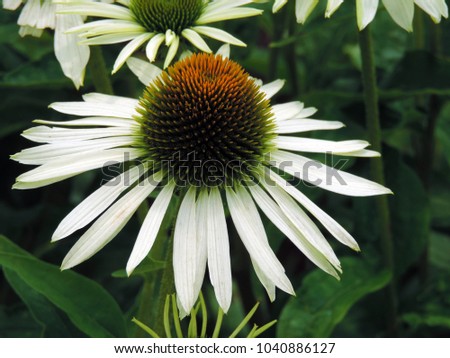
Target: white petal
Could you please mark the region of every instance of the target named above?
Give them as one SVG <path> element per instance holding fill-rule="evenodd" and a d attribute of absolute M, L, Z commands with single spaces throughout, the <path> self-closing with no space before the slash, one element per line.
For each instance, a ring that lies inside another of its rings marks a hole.
<path fill-rule="evenodd" d="M 390 190 L 381 185 L 363 178 L 329 167 L 322 163 L 296 154 L 282 151 L 276 151 L 271 153 L 271 160 L 275 161 L 275 166 L 288 173 L 314 185 L 330 191 L 345 195 L 354 196 L 370 196 L 386 194 L 393 194 Z"/>
<path fill-rule="evenodd" d="M 158 183 L 154 175 L 151 180 L 145 180 L 142 185 L 138 185 L 132 189 L 105 212 L 86 232 L 76 243 L 65 257 L 61 266 L 63 270 L 71 268 L 77 265 L 91 257 L 109 243 L 122 229 L 131 218 L 134 213 L 141 204 L 156 187 Z"/>
<path fill-rule="evenodd" d="M 195 202 L 196 192 L 195 187 L 191 187 L 188 191 L 183 199 L 177 217 L 174 235 L 173 260 L 174 276 L 177 295 L 185 312 L 190 312 L 197 298 L 194 291 L 195 278 L 197 267 L 197 249 L 196 245 L 197 241 L 196 224 L 196 207 Z"/>
<path fill-rule="evenodd" d="M 182 36 L 188 40 L 192 44 L 199 49 L 204 52 L 211 53 L 212 51 L 200 35 L 195 31 L 191 29 L 184 29 L 181 34 Z"/>
<path fill-rule="evenodd" d="M 280 176 L 267 168 L 266 171 L 270 179 L 274 181 L 278 186 L 284 190 L 296 200 L 312 214 L 336 239 L 345 245 L 359 252 L 359 247 L 356 241 L 344 228 L 300 191 L 290 184 Z"/>
<path fill-rule="evenodd" d="M 126 97 L 112 95 L 108 95 L 100 93 L 92 93 L 84 94 L 82 97 L 85 102 L 94 103 L 102 105 L 113 105 L 119 107 L 125 107 L 131 110 L 137 107 L 139 102 L 137 99 Z"/>
<path fill-rule="evenodd" d="M 135 143 L 136 139 L 130 136 L 124 136 L 122 137 L 109 137 L 85 141 L 76 141 L 46 144 L 25 149 L 10 158 L 23 164 L 34 165 L 39 165 L 44 164 L 49 161 L 69 155 L 84 153 L 92 154 L 93 149 L 99 152 L 103 150 L 124 146 L 130 147 Z"/>
<path fill-rule="evenodd" d="M 274 141 L 278 148 L 287 150 L 318 153 L 347 153 L 359 151 L 364 149 L 370 144 L 366 141 L 360 140 L 354 140 L 338 141 L 340 142 L 308 138 L 304 138 L 285 136 L 278 136 Z"/>
<path fill-rule="evenodd" d="M 278 260 L 269 245 L 267 237 L 260 217 L 256 207 L 251 197 L 248 193 L 245 188 L 239 187 L 235 191 L 230 188 L 226 188 L 227 200 L 233 222 L 240 237 L 252 259 L 272 283 L 287 293 L 293 294 L 294 292 L 291 284 L 284 272 L 284 268 Z"/>
<path fill-rule="evenodd" d="M 262 269 L 260 267 L 257 262 L 256 263 L 253 259 L 251 260 L 257 277 L 264 287 L 271 302 L 274 302 L 276 298 L 276 287 L 273 283 L 266 275 Z"/>
<path fill-rule="evenodd" d="M 150 62 L 154 62 L 156 58 L 159 48 L 164 41 L 165 39 L 165 35 L 163 34 L 156 34 L 148 43 L 146 47 L 146 55 Z"/>
<path fill-rule="evenodd" d="M 220 55 L 225 58 L 229 58 L 230 56 L 230 45 L 228 44 L 224 44 L 217 50 L 216 55 Z"/>
<path fill-rule="evenodd" d="M 273 6 L 272 10 L 275 14 L 277 12 L 286 4 L 288 0 L 275 0 Z"/>
<path fill-rule="evenodd" d="M 132 57 L 127 60 L 127 64 L 130 69 L 138 78 L 143 84 L 147 86 L 157 78 L 162 72 L 162 70 L 156 66 L 151 64 L 145 61 Z"/>
<path fill-rule="evenodd" d="M 170 64 L 174 58 L 178 50 L 179 46 L 180 40 L 178 36 L 175 36 L 175 37 L 170 46 L 164 63 L 164 68 L 167 68 Z"/>
<path fill-rule="evenodd" d="M 9 10 L 15 10 L 22 4 L 22 0 L 3 0 L 3 8 Z"/>
<path fill-rule="evenodd" d="M 18 25 L 23 26 L 36 27 L 39 18 L 41 5 L 40 0 L 28 0 L 23 8 L 17 21 Z"/>
<path fill-rule="evenodd" d="M 70 212 L 61 222 L 56 229 L 52 237 L 52 242 L 60 240 L 70 235 L 76 231 L 84 227 L 90 223 L 109 207 L 120 195 L 134 184 L 140 176 L 144 174 L 144 169 L 141 165 L 140 167 L 134 167 L 104 184 L 85 199 Z"/>
<path fill-rule="evenodd" d="M 281 90 L 284 85 L 286 81 L 279 79 L 264 85 L 262 86 L 261 86 L 260 90 L 265 93 L 267 98 L 269 99 L 271 98 L 277 93 Z"/>
<path fill-rule="evenodd" d="M 337 278 L 339 277 L 336 271 L 327 259 L 328 258 L 313 245 L 297 230 L 293 224 L 276 203 L 258 186 L 251 186 L 250 189 L 253 197 L 261 209 L 265 214 L 281 232 L 287 236 L 298 249 L 302 252 L 315 264 L 324 271 Z"/>
<path fill-rule="evenodd" d="M 58 13 L 65 14 L 76 14 L 89 16 L 96 17 L 101 17 L 113 19 L 120 19 L 130 21 L 134 21 L 133 15 L 130 10 L 126 7 L 103 3 L 91 2 L 79 2 L 73 1 L 69 2 L 64 2 L 62 7 L 58 11 Z"/>
<path fill-rule="evenodd" d="M 208 228 L 207 242 L 208 256 L 208 263 L 210 278 L 212 284 L 219 304 L 226 314 L 230 306 L 232 297 L 232 281 L 229 240 L 224 210 L 219 190 L 216 188 L 212 188 L 209 198 L 208 208 L 206 220 Z"/>
<path fill-rule="evenodd" d="M 17 177 L 17 182 L 13 187 L 19 189 L 28 189 L 40 187 L 54 183 L 71 177 L 89 170 L 100 168 L 106 165 L 110 165 L 113 163 L 120 163 L 138 158 L 143 153 L 133 148 L 117 148 L 103 151 L 99 153 L 96 151 L 92 152 L 96 155 L 88 155 L 84 153 L 65 156 L 48 162 Z"/>
<path fill-rule="evenodd" d="M 234 19 L 245 18 L 260 15 L 264 12 L 258 9 L 244 7 L 242 8 L 233 8 L 226 10 L 219 9 L 215 11 L 204 11 L 203 13 L 196 22 L 196 25 L 203 25 L 215 22 Z"/>
<path fill-rule="evenodd" d="M 93 103 L 85 102 L 57 102 L 50 105 L 49 107 L 61 113 L 82 116 L 102 116 L 118 118 L 127 118 L 131 119 L 135 115 L 137 114 L 135 108 L 126 106 L 110 104 Z"/>
<path fill-rule="evenodd" d="M 373 20 L 376 14 L 377 8 L 378 8 L 379 0 L 356 0 L 357 16 L 357 21 L 359 29 L 362 30 Z"/>
<path fill-rule="evenodd" d="M 114 64 L 112 74 L 116 73 L 130 57 L 133 53 L 147 41 L 153 36 L 149 33 L 145 33 L 138 36 L 131 41 L 125 46 L 124 47 L 119 54 Z"/>
<path fill-rule="evenodd" d="M 65 121 L 59 121 L 37 120 L 32 121 L 35 123 L 46 125 L 50 125 L 74 127 L 96 127 L 100 126 L 113 127 L 129 127 L 127 128 L 135 127 L 139 127 L 139 124 L 134 120 L 130 119 L 126 119 L 106 117 L 87 117 L 81 119 Z"/>
<path fill-rule="evenodd" d="M 272 106 L 272 110 L 275 116 L 277 122 L 279 122 L 290 119 L 296 117 L 296 115 L 300 114 L 304 108 L 304 104 L 300 102 L 296 101 L 297 102 L 291 102 L 282 104 L 274 105 Z"/>
<path fill-rule="evenodd" d="M 136 129 L 133 127 L 120 127 L 98 128 L 78 129 L 42 126 L 36 126 L 23 131 L 22 136 L 32 141 L 40 143 L 52 143 L 75 142 L 100 138 L 124 136 L 132 136 L 136 134 Z"/>
<path fill-rule="evenodd" d="M 277 186 L 273 186 L 264 181 L 263 183 L 264 187 L 276 202 L 282 211 L 308 242 L 316 249 L 340 272 L 340 264 L 338 259 L 330 245 L 316 225 L 308 216 L 285 191 Z"/>
<path fill-rule="evenodd" d="M 196 258 L 197 262 L 195 278 L 194 283 L 194 296 L 198 297 L 204 280 L 206 268 L 207 260 L 207 251 L 208 229 L 208 213 L 209 209 L 208 202 L 208 194 L 207 189 L 202 189 L 199 194 L 195 209 L 196 215 L 196 230 L 197 236 L 196 240 L 197 254 Z"/>
<path fill-rule="evenodd" d="M 154 243 L 167 210 L 170 203 L 175 186 L 176 185 L 172 182 L 165 186 L 150 208 L 142 225 L 126 267 L 127 274 L 130 275 L 133 271 L 149 253 Z"/>
<path fill-rule="evenodd" d="M 203 35 L 217 40 L 223 42 L 231 44 L 238 46 L 246 47 L 246 44 L 238 39 L 227 32 L 219 29 L 207 26 L 196 26 L 191 28 L 193 29 L 193 30 L 201 35 Z"/>
<path fill-rule="evenodd" d="M 385 0 L 381 0 L 389 13 L 396 23 L 406 30 L 410 32 L 412 31 L 412 25 L 414 14 L 414 0 L 397 0 L 393 1 L 391 0 L 387 1 Z"/>
<path fill-rule="evenodd" d="M 342 122 L 322 120 L 306 119 L 290 119 L 292 120 L 278 122 L 276 132 L 282 134 L 294 133 L 298 133 L 319 130 L 332 130 L 339 129 L 345 126 Z"/>
<path fill-rule="evenodd" d="M 318 4 L 318 0 L 303 0 L 301 1 L 297 0 L 296 3 L 296 10 L 295 8 L 296 14 L 297 22 L 303 24 L 309 16 L 310 14 L 317 5 Z"/>
<path fill-rule="evenodd" d="M 332 15 L 344 1 L 342 0 L 328 0 L 325 16 L 327 18 L 331 17 Z"/>

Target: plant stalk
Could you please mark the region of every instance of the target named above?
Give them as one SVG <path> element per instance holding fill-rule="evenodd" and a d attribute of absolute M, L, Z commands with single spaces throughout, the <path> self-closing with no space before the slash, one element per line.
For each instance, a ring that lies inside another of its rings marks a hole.
<path fill-rule="evenodd" d="M 379 108 L 379 103 L 377 82 L 373 42 L 370 25 L 363 30 L 359 32 L 359 43 L 361 52 L 362 64 L 362 74 L 366 113 L 366 123 L 368 131 L 369 139 L 373 149 L 381 153 L 382 149 L 382 141 Z M 386 301 L 387 307 L 386 314 L 387 331 L 390 336 L 397 336 L 397 300 L 395 280 L 394 248 L 393 244 L 388 199 L 386 195 L 375 197 L 377 215 L 379 223 L 381 236 L 381 247 L 385 266 L 394 276 L 386 290 Z M 381 158 L 372 158 L 370 165 L 371 175 L 372 179 L 382 185 L 385 185 L 384 167 Z"/>

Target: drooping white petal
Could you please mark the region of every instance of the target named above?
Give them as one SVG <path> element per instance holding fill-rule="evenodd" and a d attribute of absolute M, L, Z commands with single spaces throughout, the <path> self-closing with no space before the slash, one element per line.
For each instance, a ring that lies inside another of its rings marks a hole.
<path fill-rule="evenodd" d="M 136 134 L 136 129 L 133 127 L 127 127 L 123 126 L 119 127 L 99 128 L 76 129 L 55 127 L 38 126 L 27 129 L 23 132 L 22 136 L 32 141 L 40 143 L 58 143 L 96 139 L 100 138 L 124 136 L 132 136 Z"/>
<path fill-rule="evenodd" d="M 197 247 L 196 218 L 196 207 L 195 203 L 196 197 L 196 191 L 195 187 L 191 187 L 184 197 L 179 210 L 175 226 L 173 254 L 173 263 L 175 284 L 177 295 L 185 312 L 190 312 L 197 298 L 194 291 L 195 278 L 197 267 Z"/>
<path fill-rule="evenodd" d="M 265 214 L 283 234 L 285 234 L 297 248 L 305 254 L 305 256 L 320 268 L 334 277 L 339 278 L 336 270 L 323 253 L 322 253 L 304 237 L 302 233 L 296 229 L 292 222 L 289 219 L 282 211 L 278 205 L 258 186 L 251 186 L 249 187 L 253 197 L 261 209 Z"/>
<path fill-rule="evenodd" d="M 339 7 L 344 1 L 345 0 L 328 0 L 325 16 L 327 18 L 331 17 L 333 14 Z"/>
<path fill-rule="evenodd" d="M 110 242 L 122 229 L 131 218 L 134 213 L 142 203 L 158 185 L 162 175 L 157 174 L 150 180 L 145 180 L 142 184 L 136 186 L 114 204 L 103 214 L 95 222 L 77 242 L 68 253 L 64 259 L 61 268 L 63 270 L 71 268 L 90 258 Z"/>
<path fill-rule="evenodd" d="M 175 36 L 169 48 L 164 64 L 164 68 L 167 68 L 170 64 L 174 58 L 177 52 L 179 47 L 180 39 L 178 36 Z"/>
<path fill-rule="evenodd" d="M 154 62 L 156 58 L 159 49 L 162 44 L 165 40 L 165 35 L 163 34 L 156 34 L 155 36 L 151 38 L 146 47 L 146 55 L 148 59 L 150 62 Z"/>
<path fill-rule="evenodd" d="M 300 191 L 280 176 L 266 167 L 266 173 L 269 179 L 290 195 L 313 215 L 336 239 L 345 245 L 348 246 L 354 250 L 359 251 L 359 247 L 356 241 L 344 228 Z"/>
<path fill-rule="evenodd" d="M 251 197 L 244 187 L 237 187 L 236 192 L 230 188 L 226 188 L 226 196 L 232 219 L 238 232 L 240 237 L 251 257 L 257 264 L 262 271 L 272 283 L 287 293 L 293 294 L 294 291 L 290 282 L 284 272 L 284 268 L 278 260 L 269 245 L 267 237 L 260 217 L 256 207 Z"/>
<path fill-rule="evenodd" d="M 130 69 L 144 85 L 148 86 L 152 82 L 162 73 L 162 70 L 156 66 L 151 64 L 146 61 L 141 60 L 133 57 L 130 57 L 126 62 Z"/>
<path fill-rule="evenodd" d="M 202 51 L 207 53 L 211 53 L 212 51 L 207 44 L 199 34 L 199 33 L 191 29 L 184 29 L 181 34 L 184 38 L 188 40 L 190 43 Z"/>
<path fill-rule="evenodd" d="M 60 223 L 56 229 L 52 237 L 52 242 L 58 241 L 68 236 L 89 224 L 108 208 L 113 203 L 114 203 L 121 194 L 132 186 L 145 172 L 145 168 L 141 166 L 136 166 L 114 178 L 104 184 L 85 199 L 70 212 Z"/>
<path fill-rule="evenodd" d="M 147 41 L 152 37 L 152 34 L 148 33 L 143 33 L 135 38 L 131 41 L 125 46 L 124 47 L 119 54 L 114 64 L 112 74 L 116 73 L 130 57 L 133 53 Z"/>
<path fill-rule="evenodd" d="M 175 182 L 170 182 L 169 184 L 165 185 L 161 192 L 157 197 L 155 201 L 150 208 L 142 225 L 127 264 L 126 269 L 128 275 L 130 275 L 133 271 L 149 253 L 154 243 L 172 197 L 175 186 Z"/>
<path fill-rule="evenodd" d="M 78 43 L 80 40 L 76 34 L 66 34 L 65 32 L 72 27 L 82 24 L 83 20 L 80 15 L 61 15 L 57 14 L 56 17 L 55 40 L 55 54 L 62 69 L 65 76 L 71 79 L 77 89 L 83 85 L 85 70 L 90 55 L 89 46 L 83 45 Z"/>
<path fill-rule="evenodd" d="M 321 120 L 307 119 L 290 119 L 292 120 L 278 122 L 277 125 L 276 132 L 280 134 L 297 133 L 312 131 L 321 130 L 332 130 L 339 129 L 345 126 L 342 122 L 334 121 Z"/>
<path fill-rule="evenodd" d="M 319 0 L 303 0 L 301 1 L 297 0 L 296 2 L 296 6 L 295 10 L 296 14 L 297 22 L 303 24 L 317 5 Z"/>
<path fill-rule="evenodd" d="M 207 26 L 195 26 L 191 28 L 196 32 L 200 34 L 214 39 L 223 42 L 238 46 L 246 47 L 246 44 L 240 40 L 233 36 L 227 32 L 220 29 L 215 28 Z"/>
<path fill-rule="evenodd" d="M 275 0 L 273 6 L 272 10 L 275 14 L 277 12 L 286 4 L 288 0 Z"/>
<path fill-rule="evenodd" d="M 382 0 L 384 5 L 391 16 L 396 23 L 406 30 L 410 32 L 412 31 L 412 25 L 414 14 L 414 0 L 394 0 L 396 1 L 388 0 Z"/>
<path fill-rule="evenodd" d="M 296 115 L 300 114 L 304 108 L 304 104 L 300 102 L 296 101 L 297 102 L 292 102 L 275 105 L 272 106 L 272 111 L 274 114 L 276 121 L 279 122 L 296 117 Z"/>
<path fill-rule="evenodd" d="M 198 25 L 203 25 L 207 24 L 226 20 L 244 18 L 260 15 L 264 12 L 259 9 L 249 8 L 245 7 L 241 7 L 242 8 L 219 9 L 212 11 L 204 11 L 202 15 L 198 19 L 195 24 Z"/>
<path fill-rule="evenodd" d="M 38 19 L 40 14 L 41 6 L 40 0 L 28 0 L 25 4 L 21 12 L 17 21 L 17 25 L 23 26 L 36 27 Z"/>
<path fill-rule="evenodd" d="M 315 248 L 340 272 L 340 264 L 338 259 L 330 245 L 316 225 L 308 216 L 285 191 L 277 186 L 273 186 L 263 180 L 263 186 L 276 202 L 282 211 L 308 242 Z"/>
<path fill-rule="evenodd" d="M 36 27 L 39 29 L 43 29 L 47 28 L 54 29 L 56 25 L 56 17 L 55 15 L 56 5 L 51 2 L 53 1 L 45 1 L 41 3 L 41 8 L 37 22 Z"/>
<path fill-rule="evenodd" d="M 197 233 L 196 241 L 197 253 L 196 257 L 197 263 L 194 284 L 194 296 L 198 297 L 204 280 L 206 269 L 208 253 L 207 255 L 208 235 L 209 235 L 208 228 L 208 211 L 210 210 L 208 206 L 208 200 L 209 198 L 207 189 L 201 189 L 196 204 L 196 235 Z"/>
<path fill-rule="evenodd" d="M 212 284 L 219 304 L 226 314 L 230 306 L 232 297 L 232 282 L 229 241 L 227 227 L 223 205 L 219 190 L 216 188 L 212 188 L 209 198 L 206 220 L 208 230 L 207 235 L 208 264 L 210 279 Z"/>
<path fill-rule="evenodd" d="M 330 191 L 345 195 L 354 196 L 369 196 L 387 194 L 393 194 L 390 190 L 381 185 L 363 178 L 344 172 L 328 166 L 318 161 L 312 160 L 296 154 L 282 151 L 275 151 L 271 153 L 271 159 L 275 164 L 275 166 L 286 172 L 298 178 L 314 185 Z"/>
<path fill-rule="evenodd" d="M 347 153 L 359 151 L 364 149 L 370 144 L 366 141 L 360 140 L 332 141 L 308 138 L 304 138 L 287 136 L 279 136 L 273 140 L 278 148 L 287 150 L 317 153 Z"/>
<path fill-rule="evenodd" d="M 64 127 L 64 126 L 73 127 L 96 127 L 100 126 L 109 127 L 139 127 L 139 124 L 135 120 L 131 119 L 127 119 L 106 117 L 87 117 L 79 119 L 66 121 L 59 121 L 37 120 L 32 121 L 35 123 L 46 125 L 54 125 Z"/>
<path fill-rule="evenodd" d="M 93 93 L 84 94 L 82 97 L 85 102 L 93 103 L 103 105 L 113 105 L 115 106 L 129 109 L 130 112 L 136 108 L 139 102 L 137 99 L 127 97 L 111 95 L 93 92 Z"/>
<path fill-rule="evenodd" d="M 84 153 L 65 156 L 48 162 L 17 177 L 17 183 L 12 187 L 18 189 L 26 189 L 37 188 L 57 182 L 90 170 L 100 168 L 106 165 L 110 165 L 113 163 L 121 163 L 125 161 L 137 159 L 142 154 L 141 151 L 133 148 L 117 148 L 103 151 L 99 153 L 95 151 L 95 155 L 91 155 Z"/>
<path fill-rule="evenodd" d="M 229 58 L 230 56 L 230 45 L 228 44 L 224 44 L 217 50 L 216 55 L 220 55 L 225 58 Z"/>
<path fill-rule="evenodd" d="M 134 21 L 133 15 L 129 9 L 125 7 L 116 5 L 103 3 L 93 2 L 81 2 L 72 1 L 70 2 L 64 2 L 60 9 L 58 9 L 58 13 L 63 14 L 76 14 L 95 17 L 99 17 L 131 21 Z"/>
<path fill-rule="evenodd" d="M 261 91 L 267 95 L 265 96 L 269 99 L 271 98 L 282 89 L 286 81 L 278 79 L 272 82 L 265 84 L 259 88 Z"/>
<path fill-rule="evenodd" d="M 48 106 L 51 108 L 61 113 L 80 116 L 102 116 L 118 118 L 127 118 L 131 119 L 137 114 L 135 108 L 126 106 L 111 104 L 94 103 L 84 102 L 56 102 Z"/>
<path fill-rule="evenodd" d="M 357 17 L 357 21 L 359 29 L 362 30 L 373 20 L 376 14 L 379 2 L 379 0 L 356 0 Z"/>
<path fill-rule="evenodd" d="M 15 10 L 22 4 L 22 0 L 3 0 L 3 8 L 6 9 L 11 10 Z"/>
<path fill-rule="evenodd" d="M 119 137 L 109 137 L 85 141 L 75 141 L 46 144 L 25 149 L 10 158 L 23 164 L 34 165 L 40 165 L 55 159 L 64 157 L 68 155 L 87 153 L 92 154 L 95 149 L 99 152 L 104 150 L 123 146 L 130 147 L 136 142 L 135 138 L 131 136 L 123 136 Z"/>
<path fill-rule="evenodd" d="M 276 298 L 276 287 L 272 281 L 271 281 L 260 267 L 258 263 L 255 260 L 251 259 L 252 264 L 254 268 L 256 275 L 258 279 L 264 287 L 271 302 L 274 302 Z"/>

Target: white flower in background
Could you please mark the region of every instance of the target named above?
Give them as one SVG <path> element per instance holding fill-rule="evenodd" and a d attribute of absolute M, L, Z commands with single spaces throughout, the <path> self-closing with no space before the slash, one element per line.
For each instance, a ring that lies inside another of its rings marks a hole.
<path fill-rule="evenodd" d="M 61 113 L 84 117 L 80 119 L 58 122 L 37 120 L 38 126 L 24 131 L 23 136 L 41 145 L 24 150 L 13 156 L 14 160 L 37 167 L 19 176 L 13 188 L 30 189 L 45 186 L 113 162 L 126 162 L 129 169 L 96 190 L 66 216 L 54 233 L 52 241 L 63 239 L 93 222 L 65 257 L 61 268 L 69 269 L 90 258 L 113 239 L 152 192 L 158 192 L 142 225 L 127 265 L 127 273 L 131 273 L 149 253 L 174 194 L 181 199 L 174 232 L 173 263 L 175 285 L 181 308 L 188 313 L 198 297 L 207 265 L 218 302 L 225 312 L 229 309 L 232 295 L 232 283 L 229 242 L 224 206 L 226 205 L 239 235 L 249 254 L 258 277 L 266 289 L 271 300 L 275 300 L 275 286 L 293 295 L 293 289 L 282 265 L 270 247 L 258 208 L 315 264 L 338 279 L 341 266 L 329 243 L 307 213 L 315 217 L 337 240 L 355 250 L 359 249 L 355 240 L 345 229 L 281 176 L 280 171 L 326 190 L 349 196 L 369 196 L 391 193 L 388 189 L 378 184 L 351 174 L 331 168 L 294 152 L 332 153 L 338 155 L 361 157 L 379 156 L 366 148 L 370 144 L 362 140 L 332 141 L 289 135 L 311 131 L 339 129 L 344 125 L 340 122 L 311 119 L 317 109 L 304 107 L 303 103 L 295 102 L 273 105 L 270 100 L 285 84 L 280 80 L 264 85 L 253 79 L 236 63 L 228 59 L 229 45 L 220 48 L 218 55 L 201 53 L 189 56 L 163 71 L 145 61 L 129 58 L 128 65 L 147 87 L 140 100 L 94 93 L 85 95 L 82 102 L 54 103 L 50 107 Z"/>
<path fill-rule="evenodd" d="M 182 39 L 204 52 L 212 52 L 202 36 L 210 37 L 219 41 L 239 46 L 246 46 L 243 42 L 224 31 L 207 25 L 215 22 L 253 16 L 261 14 L 261 10 L 242 6 L 253 2 L 251 0 L 119 0 L 118 2 L 124 6 L 96 3 L 88 3 L 81 1 L 74 1 L 64 4 L 64 9 L 60 13 L 69 14 L 76 14 L 104 18 L 104 20 L 94 21 L 72 29 L 70 33 L 77 33 L 84 39 L 81 43 L 89 45 L 99 45 L 128 42 L 121 51 L 114 65 L 113 74 L 117 71 L 133 53 L 145 44 L 146 55 L 151 62 L 155 61 L 159 49 L 163 43 L 168 47 L 164 68 L 170 64 L 176 55 Z"/>
<path fill-rule="evenodd" d="M 407 31 L 412 31 L 412 27 L 414 12 L 414 6 L 416 5 L 426 12 L 436 23 L 440 22 L 443 17 L 448 19 L 448 8 L 445 0 L 380 0 L 396 23 Z M 374 18 L 379 4 L 379 0 L 356 0 L 358 26 L 360 30 L 364 29 Z M 296 0 L 296 15 L 298 23 L 304 23 L 309 15 L 319 2 L 318 0 Z M 325 17 L 330 17 L 344 1 L 342 0 L 328 0 Z M 272 11 L 276 12 L 287 3 L 287 0 L 275 0 Z"/>
<path fill-rule="evenodd" d="M 20 27 L 19 34 L 22 36 L 31 35 L 36 37 L 40 37 L 44 29 L 54 29 L 54 50 L 63 72 L 65 76 L 72 80 L 77 89 L 83 85 L 85 70 L 90 54 L 88 46 L 78 44 L 79 40 L 77 36 L 73 34 L 67 34 L 66 31 L 71 28 L 83 24 L 83 17 L 79 15 L 60 15 L 56 13 L 58 5 L 53 4 L 52 0 L 3 0 L 3 8 L 10 10 L 17 10 L 22 3 L 24 4 L 18 19 L 18 24 Z M 114 0 L 101 0 L 107 2 L 111 2 Z"/>

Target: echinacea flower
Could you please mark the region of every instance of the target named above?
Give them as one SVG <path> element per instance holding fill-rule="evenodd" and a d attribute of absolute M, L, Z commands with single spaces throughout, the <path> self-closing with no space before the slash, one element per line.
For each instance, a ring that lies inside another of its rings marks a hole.
<path fill-rule="evenodd" d="M 55 30 L 54 47 L 55 54 L 61 66 L 63 72 L 65 76 L 72 80 L 77 89 L 83 85 L 85 72 L 85 68 L 89 60 L 90 54 L 88 46 L 79 44 L 79 40 L 77 36 L 73 34 L 67 34 L 66 31 L 73 27 L 83 24 L 83 18 L 79 15 L 60 15 L 56 13 L 58 5 L 53 4 L 53 0 L 3 0 L 3 8 L 10 10 L 17 10 L 22 3 L 24 4 L 18 19 L 18 24 L 20 27 L 19 34 L 22 36 L 31 35 L 36 37 L 40 37 L 46 28 Z M 111 2 L 114 0 L 101 0 L 100 1 Z"/>
<path fill-rule="evenodd" d="M 253 16 L 261 14 L 261 10 L 242 6 L 251 3 L 253 0 L 120 0 L 121 5 L 90 3 L 79 1 L 72 1 L 64 4 L 64 8 L 60 13 L 75 14 L 104 18 L 104 20 L 94 21 L 74 28 L 69 32 L 78 34 L 84 39 L 81 43 L 89 45 L 97 45 L 129 42 L 121 51 L 114 65 L 113 74 L 119 69 L 133 53 L 145 44 L 146 54 L 150 62 L 154 62 L 161 46 L 164 42 L 168 49 L 164 64 L 164 69 L 170 64 L 176 55 L 183 39 L 202 51 L 210 54 L 211 50 L 202 36 L 209 37 L 225 43 L 241 46 L 245 46 L 244 43 L 223 30 L 205 25 L 215 22 Z"/>
<path fill-rule="evenodd" d="M 396 23 L 407 31 L 412 31 L 412 26 L 414 14 L 414 8 L 416 4 L 419 7 L 424 11 L 432 18 L 434 22 L 439 23 L 443 17 L 448 19 L 448 8 L 445 0 L 382 0 L 383 5 Z M 379 4 L 379 0 L 356 0 L 357 14 L 357 22 L 360 30 L 364 29 L 374 18 Z M 309 15 L 319 2 L 318 0 L 296 0 L 296 14 L 298 23 L 304 23 Z M 325 17 L 330 17 L 344 1 L 342 0 L 328 0 Z M 286 4 L 287 0 L 275 0 L 273 7 L 273 12 L 277 11 Z"/>
<path fill-rule="evenodd" d="M 315 264 L 326 272 L 338 278 L 341 271 L 340 263 L 327 240 L 305 211 L 316 218 L 338 241 L 358 251 L 358 244 L 346 230 L 279 174 L 280 171 L 332 192 L 352 196 L 369 196 L 391 193 L 387 188 L 363 178 L 332 168 L 294 152 L 310 152 L 361 157 L 379 156 L 366 148 L 370 144 L 362 140 L 332 141 L 293 136 L 288 134 L 341 128 L 343 123 L 309 118 L 317 111 L 298 102 L 272 105 L 271 99 L 285 84 L 280 80 L 263 85 L 253 78 L 238 64 L 228 58 L 229 46 L 223 46 L 217 54 L 192 54 L 163 71 L 147 62 L 130 58 L 129 65 L 147 87 L 139 100 L 95 93 L 84 95 L 82 102 L 54 103 L 50 107 L 61 113 L 84 117 L 66 122 L 37 120 L 38 126 L 24 131 L 23 136 L 42 145 L 26 149 L 12 157 L 18 162 L 39 166 L 19 176 L 13 188 L 26 189 L 41 187 L 114 162 L 127 163 L 127 170 L 103 185 L 83 201 L 60 223 L 51 241 L 60 240 L 93 222 L 63 260 L 62 269 L 69 269 L 90 258 L 113 239 L 152 192 L 158 193 L 141 227 L 126 268 L 129 275 L 150 252 L 172 198 L 177 195 L 181 201 L 174 230 L 173 259 L 174 279 L 181 310 L 189 313 L 199 294 L 207 265 L 218 302 L 225 312 L 231 306 L 232 286 L 229 240 L 224 205 L 228 208 L 235 227 L 250 257 L 257 275 L 267 291 L 271 300 L 275 299 L 275 287 L 293 295 L 293 289 L 282 265 L 270 247 L 258 208 Z"/>

